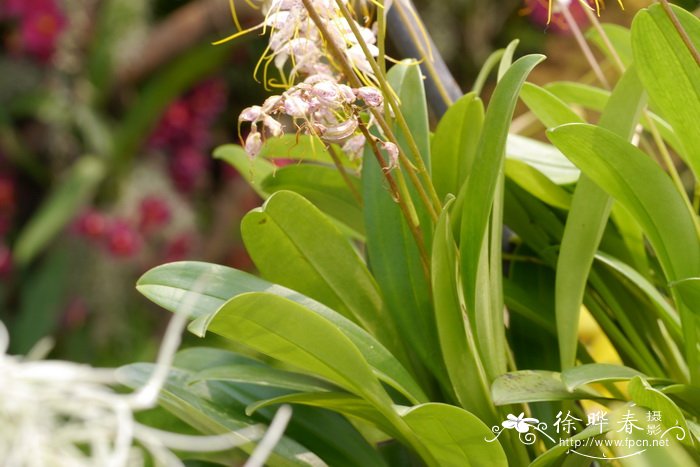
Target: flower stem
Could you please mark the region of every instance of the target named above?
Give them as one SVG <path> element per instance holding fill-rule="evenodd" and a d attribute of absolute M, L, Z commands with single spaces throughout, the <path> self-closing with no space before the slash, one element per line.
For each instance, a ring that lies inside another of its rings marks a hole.
<path fill-rule="evenodd" d="M 362 83 L 353 70 L 352 66 L 344 55 L 332 39 L 323 21 L 314 9 L 309 0 L 302 0 L 302 2 L 307 9 L 310 17 L 326 40 L 331 54 L 336 63 L 348 80 L 351 86 L 356 87 L 363 87 Z M 428 212 L 433 220 L 437 219 L 436 210 L 432 205 L 422 185 L 412 169 L 413 167 L 398 143 L 399 157 L 402 163 L 406 168 L 419 196 L 425 205 Z M 392 142 L 397 143 L 396 137 L 380 111 L 374 108 L 370 108 L 370 111 L 380 127 L 385 136 Z M 411 197 L 404 197 L 398 202 L 412 203 Z M 392 89 L 388 88 L 382 89 L 385 94 L 393 96 Z M 357 29 L 353 20 L 348 22 Z M 403 118 L 399 110 L 394 113 Z M 414 208 L 406 212 L 416 212 Z M 364 41 L 360 40 L 360 42 L 365 47 Z M 412 219 L 410 224 L 414 225 L 415 223 Z M 378 65 L 373 60 L 373 65 Z M 422 162 L 419 154 L 418 159 Z M 410 136 L 410 130 L 407 134 Z M 429 186 L 432 188 L 432 182 Z"/>
<path fill-rule="evenodd" d="M 691 54 L 695 60 L 697 65 L 700 66 L 700 54 L 684 28 L 667 0 L 658 0 L 667 15 Z"/>
<path fill-rule="evenodd" d="M 422 198 L 421 192 L 427 189 L 433 204 L 431 207 L 429 199 L 426 205 L 433 221 L 437 221 L 437 214 L 442 208 L 441 202 L 433 185 L 429 174 L 415 140 L 402 113 L 397 99 L 395 94 L 382 74 L 382 71 L 363 39 L 361 33 L 356 24 L 352 19 L 351 13 L 342 0 L 336 0 L 336 4 L 345 18 L 348 22 L 351 29 L 363 51 L 376 77 L 381 89 L 392 108 L 396 117 L 397 124 L 403 133 L 410 151 L 413 156 L 413 161 L 409 160 L 406 156 L 400 156 L 402 164 L 407 164 L 410 179 L 414 181 L 411 172 L 414 164 L 425 186 L 421 186 L 420 181 L 415 179 L 418 183 L 416 187 Z M 308 0 L 303 0 L 306 5 Z"/>
<path fill-rule="evenodd" d="M 359 127 L 371 148 L 389 185 L 389 189 L 393 199 L 398 203 L 417 245 L 422 265 L 426 278 L 430 280 L 430 263 L 428 254 L 425 246 L 425 242 L 423 234 L 408 208 L 407 204 L 399 202 L 402 198 L 399 188 L 391 173 L 391 171 L 380 151 L 373 136 L 368 131 L 364 124 L 360 123 Z"/>

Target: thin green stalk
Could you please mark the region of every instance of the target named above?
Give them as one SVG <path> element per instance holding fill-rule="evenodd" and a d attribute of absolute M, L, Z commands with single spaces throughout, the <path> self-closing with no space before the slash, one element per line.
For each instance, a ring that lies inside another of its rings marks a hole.
<path fill-rule="evenodd" d="M 635 348 L 621 331 L 610 317 L 605 309 L 603 304 L 599 303 L 603 301 L 600 295 L 586 300 L 584 299 L 586 307 L 607 336 L 616 349 L 618 349 L 631 360 L 633 364 L 643 372 L 650 372 L 646 362 L 640 355 Z"/>
<path fill-rule="evenodd" d="M 416 30 L 411 26 L 411 22 L 406 11 L 406 7 L 411 9 L 411 15 L 415 20 L 419 28 L 424 28 L 424 25 L 420 24 L 415 12 L 412 7 L 408 7 L 404 2 L 398 0 L 394 5 L 403 23 L 411 38 L 411 40 L 416 46 L 422 58 L 425 67 L 441 97 L 447 106 L 450 106 L 453 102 L 438 73 L 433 64 L 432 55 L 429 51 L 426 51 L 424 45 L 426 43 L 419 38 Z M 422 31 L 425 40 L 425 31 Z"/>
<path fill-rule="evenodd" d="M 699 236 L 700 234 L 700 221 L 692 204 L 688 196 L 682 181 L 664 141 L 660 134 L 656 125 L 645 109 L 644 115 L 655 143 L 661 155 L 663 162 L 667 169 L 676 188 L 682 196 L 682 198 L 690 212 L 691 217 L 693 220 Z"/>
<path fill-rule="evenodd" d="M 588 45 L 577 23 L 571 14 L 568 7 L 561 8 L 561 12 L 567 24 L 573 33 L 574 37 L 588 62 L 595 73 L 598 79 L 603 85 L 605 88 L 609 89 L 610 85 L 607 79 L 603 73 L 595 58 L 591 49 Z"/>
<path fill-rule="evenodd" d="M 641 357 L 648 365 L 645 373 L 657 376 L 664 376 L 665 373 L 653 355 L 649 350 L 646 344 L 633 325 L 625 311 L 620 305 L 617 300 L 614 293 L 612 293 L 602 279 L 597 274 L 592 273 L 590 279 L 592 284 L 601 296 L 615 313 L 615 317 L 633 345 L 634 345 Z"/>
<path fill-rule="evenodd" d="M 616 66 L 621 74 L 625 72 L 625 67 L 617 51 L 606 33 L 597 17 L 590 9 L 585 7 L 585 0 L 579 0 L 583 4 L 581 9 L 586 13 L 588 19 L 596 30 L 605 44 L 614 60 Z"/>
<path fill-rule="evenodd" d="M 490 55 L 486 61 L 483 65 L 476 79 L 472 88 L 472 92 L 474 92 L 478 95 L 481 95 L 484 86 L 490 74 L 496 66 L 500 63 L 501 59 L 504 55 L 505 49 L 499 49 Z"/>
<path fill-rule="evenodd" d="M 386 76 L 386 35 L 387 31 L 386 24 L 386 13 L 384 0 L 377 0 L 380 2 L 380 6 L 377 12 L 377 47 L 379 51 L 377 59 L 382 76 Z M 385 114 L 389 114 L 386 111 Z"/>
<path fill-rule="evenodd" d="M 327 152 L 328 152 L 336 167 L 347 186 L 352 195 L 361 207 L 363 204 L 363 200 L 361 195 L 357 188 L 353 183 L 342 164 L 340 158 L 337 153 L 334 147 L 329 144 L 325 144 Z"/>
<path fill-rule="evenodd" d="M 410 169 L 414 167 L 410 162 L 414 163 L 419 175 L 423 179 L 424 187 L 419 182 L 416 187 L 420 193 L 423 190 L 427 189 L 434 206 L 426 205 L 433 221 L 437 221 L 437 212 L 442 210 L 442 204 L 433 185 L 417 144 L 400 109 L 396 96 L 386 80 L 380 68 L 363 39 L 361 33 L 353 20 L 351 13 L 342 0 L 336 0 L 339 9 L 348 22 L 351 29 L 363 51 L 374 73 L 380 87 L 390 104 L 394 112 L 398 125 L 405 137 L 410 151 L 414 155 L 414 160 L 410 161 L 406 156 L 400 156 L 402 163 L 406 163 L 409 168 L 409 177 L 413 180 Z"/>
<path fill-rule="evenodd" d="M 426 278 L 430 280 L 430 263 L 428 254 L 425 245 L 423 234 L 414 221 L 406 203 L 401 203 L 402 196 L 396 182 L 390 172 L 390 168 L 384 159 L 373 137 L 366 128 L 364 124 L 360 124 L 359 127 L 371 148 L 389 185 L 389 188 L 393 198 L 399 205 L 418 247 L 422 265 Z"/>
<path fill-rule="evenodd" d="M 691 54 L 695 60 L 697 65 L 700 66 L 700 54 L 675 14 L 667 0 L 658 0 L 671 22 Z"/>
<path fill-rule="evenodd" d="M 345 76 L 352 87 L 361 87 L 364 85 L 356 75 L 352 66 L 333 40 L 328 39 L 331 37 L 323 21 L 308 0 L 301 0 L 307 10 L 310 17 L 321 33 L 323 37 L 327 39 L 330 54 Z M 383 115 L 378 109 L 370 108 L 372 115 L 386 137 L 391 141 L 396 144 L 399 151 L 400 162 L 406 166 L 410 177 L 416 188 L 418 194 L 432 218 L 436 220 L 437 216 L 435 209 L 431 204 L 423 187 L 419 180 L 415 177 L 415 173 L 411 170 L 413 167 L 398 143 L 397 139 Z M 387 95 L 393 95 L 390 88 L 382 89 L 385 94 L 389 91 Z M 410 197 L 402 200 L 407 203 L 412 202 Z M 357 30 L 353 20 L 348 22 Z M 361 39 L 360 42 L 366 49 L 366 46 Z M 396 114 L 401 116 L 401 113 L 397 111 Z M 372 64 L 377 65 L 374 59 Z M 414 207 L 411 212 L 416 212 Z M 411 220 L 412 226 L 415 222 Z"/>

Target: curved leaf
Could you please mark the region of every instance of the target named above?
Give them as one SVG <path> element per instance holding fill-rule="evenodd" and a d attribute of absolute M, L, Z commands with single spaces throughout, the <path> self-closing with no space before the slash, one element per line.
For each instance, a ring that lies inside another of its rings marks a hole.
<path fill-rule="evenodd" d="M 249 182 L 250 186 L 255 190 L 257 194 L 263 198 L 267 198 L 270 194 L 265 191 L 262 185 L 262 181 L 275 172 L 276 168 L 274 164 L 260 157 L 251 158 L 241 146 L 230 144 L 220 146 L 215 149 L 213 154 L 214 158 L 222 160 L 237 170 L 242 177 Z"/>
<path fill-rule="evenodd" d="M 450 380 L 456 396 L 462 407 L 479 416 L 482 420 L 495 423 L 496 414 L 490 396 L 488 383 L 482 363 L 479 358 L 478 352 L 459 292 L 457 249 L 450 225 L 448 210 L 451 203 L 447 204 L 439 218 L 433 245 L 432 260 L 432 273 L 434 304 L 440 344 Z"/>
<path fill-rule="evenodd" d="M 587 384 L 601 382 L 624 381 L 628 380 L 636 376 L 645 376 L 637 370 L 623 366 L 608 364 L 602 364 L 596 363 L 594 364 L 587 364 L 567 369 L 561 372 L 561 379 L 569 391 L 573 391 L 579 387 Z"/>
<path fill-rule="evenodd" d="M 593 259 L 604 233 L 613 204 L 610 195 L 593 182 L 584 170 L 584 174 L 577 185 L 561 243 L 561 249 L 557 264 L 557 272 L 555 286 L 555 309 L 561 361 L 561 368 L 565 369 L 574 365 L 577 351 L 579 316 Z M 628 70 L 620 80 L 608 102 L 601 118 L 601 126 L 607 127 L 624 138 L 629 138 L 634 130 L 644 103 L 641 84 L 633 70 Z M 561 146 L 557 147 L 568 156 Z"/>
<path fill-rule="evenodd" d="M 603 398 L 600 395 L 585 388 L 580 388 L 570 391 L 563 382 L 560 373 L 541 370 L 522 370 L 504 374 L 493 382 L 491 390 L 494 403 L 499 406 L 513 404 L 536 402 L 566 400 L 595 399 Z"/>
<path fill-rule="evenodd" d="M 294 404 L 298 404 L 327 409 L 342 414 L 347 417 L 365 420 L 373 424 L 386 433 L 397 438 L 401 436 L 380 412 L 379 412 L 368 402 L 349 393 L 337 392 L 322 392 L 318 393 L 305 393 L 291 394 L 260 401 L 249 405 L 246 410 L 249 415 L 265 407 L 287 403 Z"/>
<path fill-rule="evenodd" d="M 374 335 L 397 355 L 402 356 L 403 346 L 397 334 L 391 317 L 386 310 L 376 283 L 358 254 L 349 242 L 324 214 L 303 197 L 293 192 L 281 191 L 271 196 L 262 208 L 251 211 L 243 218 L 241 226 L 242 237 L 248 252 L 263 276 L 271 281 L 295 290 L 328 306 L 361 325 Z"/>
<path fill-rule="evenodd" d="M 252 292 L 237 296 L 227 302 L 216 312 L 209 325 L 209 330 L 226 338 L 313 375 L 317 375 L 358 395 L 377 405 L 390 405 L 391 401 L 372 372 L 371 368 L 355 345 L 331 323 L 312 311 L 288 299 L 269 294 Z"/>
<path fill-rule="evenodd" d="M 669 282 L 700 276 L 700 243 L 694 222 L 680 193 L 676 190 L 667 174 L 654 162 L 641 151 L 618 136 L 604 129 L 582 124 L 564 125 L 549 132 L 550 139 L 598 185 L 621 203 L 636 219 L 644 230 L 657 254 L 663 270 Z M 686 352 L 692 380 L 700 380 L 700 361 L 697 348 L 696 318 L 692 311 L 677 300 L 683 324 Z"/>
<path fill-rule="evenodd" d="M 432 150 L 433 166 L 432 179 L 439 197 L 443 200 L 448 193 L 455 195 L 459 193 L 460 188 L 470 172 L 476 154 L 476 150 L 483 124 L 484 114 L 484 108 L 481 99 L 473 93 L 469 93 L 458 100 L 449 108 L 438 124 L 432 142 Z"/>
<path fill-rule="evenodd" d="M 474 316 L 477 343 L 490 379 L 506 371 L 506 358 L 503 314 L 502 310 L 485 309 L 477 311 L 477 292 L 484 277 L 482 268 L 486 266 L 482 257 L 484 243 L 489 234 L 489 221 L 502 175 L 508 132 L 520 89 L 530 71 L 543 60 L 544 56 L 532 55 L 521 58 L 514 63 L 499 82 L 492 97 L 485 117 L 484 128 L 477 151 L 477 159 L 467 182 L 464 187 L 464 196 L 460 195 L 465 200 L 461 217 L 460 242 L 462 281 L 466 306 L 470 317 Z M 495 219 L 495 223 L 501 223 L 503 219 Z M 492 303 L 493 307 L 498 307 L 498 303 Z"/>
<path fill-rule="evenodd" d="M 700 68 L 672 22 L 664 11 L 661 5 L 653 5 L 647 9 L 640 11 L 635 17 L 632 27 L 632 48 L 639 75 L 653 103 L 674 129 L 684 148 L 688 163 L 697 177 L 700 177 L 700 134 L 696 125 L 700 118 Z M 679 7 L 670 6 L 696 48 L 700 47 L 700 20 L 691 13 Z"/>
<path fill-rule="evenodd" d="M 271 194 L 285 190 L 292 191 L 301 195 L 307 199 L 319 209 L 329 216 L 339 221 L 352 230 L 355 237 L 364 237 L 364 221 L 360 203 L 353 195 L 337 168 L 311 164 L 293 164 L 278 169 L 263 180 L 261 185 L 264 191 Z M 357 176 L 348 174 L 348 178 L 355 187 L 357 193 L 361 192 L 360 182 Z"/>
<path fill-rule="evenodd" d="M 444 404 L 430 403 L 413 407 L 403 414 L 403 419 L 422 442 L 437 462 L 436 466 L 487 467 L 505 467 L 509 465 L 504 451 L 498 442 L 488 443 L 484 441 L 493 437 L 491 430 L 476 416 L 457 407 Z"/>
<path fill-rule="evenodd" d="M 355 344 L 380 379 L 404 395 L 414 404 L 428 400 L 420 388 L 404 368 L 387 349 L 363 329 L 336 312 L 313 300 L 287 288 L 260 279 L 247 273 L 223 266 L 199 262 L 178 262 L 157 267 L 149 271 L 138 280 L 137 289 L 148 298 L 171 312 L 186 313 L 197 318 L 189 327 L 190 331 L 201 337 L 206 333 L 208 324 L 214 313 L 230 299 L 238 295 L 249 292 L 265 292 L 289 299 L 307 308 L 330 322 Z"/>

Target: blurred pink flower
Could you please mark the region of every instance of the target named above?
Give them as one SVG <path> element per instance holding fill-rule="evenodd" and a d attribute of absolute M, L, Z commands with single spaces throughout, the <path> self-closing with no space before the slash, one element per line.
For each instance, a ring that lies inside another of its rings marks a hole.
<path fill-rule="evenodd" d="M 149 233 L 167 224 L 171 218 L 171 209 L 165 200 L 157 196 L 148 196 L 141 201 L 139 207 L 139 228 L 142 233 Z"/>
<path fill-rule="evenodd" d="M 119 257 L 131 257 L 138 253 L 142 245 L 142 240 L 139 234 L 130 224 L 123 220 L 117 220 L 112 225 L 107 232 L 106 245 L 109 252 L 113 255 Z"/>
<path fill-rule="evenodd" d="M 6 277 L 10 275 L 13 269 L 13 263 L 11 250 L 7 247 L 4 243 L 0 242 L 0 277 Z"/>
<path fill-rule="evenodd" d="M 56 48 L 57 39 L 66 26 L 67 22 L 65 16 L 54 0 L 6 0 L 0 10 L 0 16 L 16 20 L 18 24 L 19 36 L 19 50 L 42 61 L 48 61 L 52 56 Z"/>
<path fill-rule="evenodd" d="M 189 233 L 181 233 L 169 241 L 165 248 L 163 255 L 163 261 L 164 263 L 179 261 L 186 259 L 191 253 L 194 248 L 195 239 L 193 235 Z"/>
<path fill-rule="evenodd" d="M 521 15 L 526 16 L 535 24 L 540 27 L 546 27 L 547 29 L 556 33 L 567 34 L 570 30 L 561 13 L 558 13 L 556 9 L 553 10 L 550 24 L 548 24 L 549 8 L 549 0 L 524 0 L 524 6 L 520 12 Z M 587 24 L 588 21 L 581 5 L 577 0 L 573 0 L 569 6 L 572 16 L 579 25 Z"/>
<path fill-rule="evenodd" d="M 105 234 L 109 226 L 109 223 L 105 215 L 94 209 L 89 209 L 78 216 L 74 224 L 75 231 L 80 235 L 90 239 L 95 240 L 102 238 Z"/>
<path fill-rule="evenodd" d="M 8 174 L 4 173 L 0 173 L 0 213 L 8 213 L 14 211 L 16 198 L 16 189 L 14 179 Z"/>

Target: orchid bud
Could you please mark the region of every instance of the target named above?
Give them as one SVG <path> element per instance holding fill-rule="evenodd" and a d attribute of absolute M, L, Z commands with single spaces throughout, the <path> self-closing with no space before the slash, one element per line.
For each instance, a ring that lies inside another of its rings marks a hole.
<path fill-rule="evenodd" d="M 262 144 L 261 133 L 257 132 L 251 132 L 246 139 L 245 144 L 245 150 L 248 155 L 252 158 L 257 156 L 262 148 Z"/>
<path fill-rule="evenodd" d="M 367 105 L 371 107 L 377 107 L 382 106 L 384 101 L 383 96 L 380 90 L 374 87 L 367 86 L 357 89 L 357 96 Z"/>
<path fill-rule="evenodd" d="M 399 150 L 395 143 L 390 142 L 386 142 L 380 141 L 379 146 L 386 151 L 389 157 L 389 163 L 386 169 L 391 170 L 398 167 L 399 155 Z"/>
<path fill-rule="evenodd" d="M 266 114 L 274 113 L 280 106 L 282 100 L 282 96 L 275 95 L 267 98 L 264 102 L 262 106 L 262 111 Z"/>
<path fill-rule="evenodd" d="M 352 160 L 360 156 L 366 142 L 365 135 L 359 134 L 348 139 L 342 147 L 343 152 L 347 154 Z"/>
<path fill-rule="evenodd" d="M 332 143 L 339 143 L 353 135 L 357 129 L 358 123 L 356 119 L 352 118 L 333 126 L 326 126 L 321 133 L 321 136 L 324 141 Z"/>
<path fill-rule="evenodd" d="M 353 90 L 353 89 L 346 85 L 342 84 L 341 83 L 338 87 L 343 98 L 346 103 L 351 104 L 355 102 L 356 98 L 355 94 Z"/>
<path fill-rule="evenodd" d="M 296 118 L 305 118 L 309 111 L 309 104 L 304 100 L 300 97 L 294 95 L 286 97 L 284 105 L 284 112 L 291 117 Z"/>
<path fill-rule="evenodd" d="M 270 116 L 265 116 L 263 123 L 264 127 L 268 130 L 271 135 L 275 137 L 283 135 L 283 128 L 280 123 Z"/>
<path fill-rule="evenodd" d="M 330 81 L 321 81 L 313 86 L 312 91 L 312 95 L 318 99 L 322 103 L 334 107 L 338 107 L 341 103 L 340 93 L 337 85 Z"/>
<path fill-rule="evenodd" d="M 239 116 L 239 123 L 244 122 L 254 122 L 259 120 L 262 114 L 262 107 L 256 105 L 256 106 L 249 107 L 243 110 Z"/>

